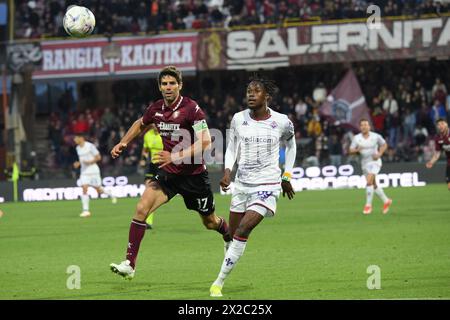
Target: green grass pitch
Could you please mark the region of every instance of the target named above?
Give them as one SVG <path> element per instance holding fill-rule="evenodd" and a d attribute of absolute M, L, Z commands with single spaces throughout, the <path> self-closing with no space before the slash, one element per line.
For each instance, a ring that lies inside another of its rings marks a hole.
<path fill-rule="evenodd" d="M 450 299 L 450 194 L 444 183 L 420 188 L 406 188 L 386 189 L 386 194 L 394 199 L 391 212 L 383 217 L 381 213 L 381 201 L 374 196 L 374 212 L 367 217 L 361 213 L 365 199 L 365 190 L 311 191 L 298 192 L 294 200 L 280 199 L 276 217 L 262 222 L 251 235 L 244 255 L 226 282 L 223 291 L 224 299 L 426 299 Z M 92 217 L 86 219 L 78 218 L 81 208 L 80 201 L 28 203 L 3 203 L 0 208 L 6 213 L 0 220 L 0 299 L 209 299 L 209 287 L 219 271 L 223 256 L 223 241 L 216 232 L 205 230 L 197 213 L 185 209 L 181 197 L 177 197 L 168 204 L 159 209 L 155 217 L 155 229 L 147 232 L 141 245 L 135 278 L 131 281 L 125 280 L 109 271 L 109 263 L 123 261 L 127 243 L 129 225 L 138 199 L 119 199 L 118 204 L 112 205 L 109 200 L 91 200 Z M 68 278 L 67 268 L 72 265 L 79 266 L 81 271 L 81 288 L 69 290 L 66 285 Z M 378 265 L 381 271 L 381 290 L 368 290 L 369 265 Z M 228 217 L 229 197 L 216 195 L 217 214 Z"/>

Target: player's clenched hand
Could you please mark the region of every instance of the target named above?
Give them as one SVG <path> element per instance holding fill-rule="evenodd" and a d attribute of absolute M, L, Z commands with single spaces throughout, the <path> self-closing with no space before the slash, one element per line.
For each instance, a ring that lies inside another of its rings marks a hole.
<path fill-rule="evenodd" d="M 289 200 L 293 199 L 295 193 L 290 182 L 288 181 L 282 181 L 281 185 L 283 193 L 283 197 L 285 197 L 285 195 L 287 195 Z"/>
<path fill-rule="evenodd" d="M 77 169 L 80 167 L 80 163 L 81 162 L 77 161 L 73 163 L 73 166 L 76 170 Z"/>
<path fill-rule="evenodd" d="M 154 158 L 155 162 L 159 164 L 159 168 L 161 168 L 173 162 L 172 158 L 172 154 L 168 151 L 162 151 L 157 153 L 156 153 Z"/>
<path fill-rule="evenodd" d="M 220 186 L 224 192 L 228 191 L 229 190 L 229 186 L 231 182 L 231 176 L 230 171 L 228 168 L 225 172 L 223 177 L 220 182 Z"/>
<path fill-rule="evenodd" d="M 426 167 L 429 169 L 433 167 L 433 163 L 430 161 L 426 163 Z"/>
<path fill-rule="evenodd" d="M 111 155 L 113 159 L 117 158 L 127 147 L 127 144 L 123 143 L 117 143 L 119 144 L 115 145 L 111 151 Z"/>

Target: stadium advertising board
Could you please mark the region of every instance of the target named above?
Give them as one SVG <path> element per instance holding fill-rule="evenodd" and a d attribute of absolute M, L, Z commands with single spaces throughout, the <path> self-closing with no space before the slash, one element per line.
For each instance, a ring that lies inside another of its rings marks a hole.
<path fill-rule="evenodd" d="M 366 187 L 366 177 L 356 170 L 352 165 L 346 164 L 338 167 L 329 165 L 330 166 L 318 167 L 314 166 L 305 168 L 297 167 L 293 169 L 291 183 L 293 187 L 294 191 L 335 189 L 356 188 L 362 189 Z M 421 187 L 426 185 L 426 182 L 420 180 L 418 171 L 410 172 L 397 172 L 381 173 L 376 176 L 377 180 L 377 184 L 383 188 L 390 187 Z M 231 194 L 233 188 L 232 184 L 228 193 Z M 221 191 L 222 195 L 225 192 Z"/>
<path fill-rule="evenodd" d="M 297 166 L 293 171 L 292 184 L 295 191 L 355 188 L 365 188 L 365 177 L 361 175 L 360 169 L 351 165 L 343 165 L 338 167 L 332 166 L 302 168 Z M 433 170 L 427 170 L 423 164 L 411 163 L 388 163 L 383 165 L 382 172 L 377 175 L 378 184 L 383 187 L 422 187 L 429 183 L 444 183 L 445 163 L 437 163 Z M 79 198 L 82 193 L 82 188 L 76 185 L 76 181 L 68 179 L 60 180 L 19 181 L 19 201 L 41 201 L 74 200 Z M 145 189 L 141 175 L 111 177 L 107 176 L 103 178 L 103 184 L 106 189 L 110 189 L 117 198 L 141 196 Z M 13 201 L 13 190 L 11 182 L 0 182 L 0 202 Z M 216 187 L 215 191 L 220 192 L 219 184 L 223 172 L 209 172 L 211 185 Z M 97 198 L 99 194 L 93 189 L 89 187 L 89 194 L 91 198 Z"/>
<path fill-rule="evenodd" d="M 366 22 L 333 24 L 326 24 L 270 29 L 245 30 L 226 32 L 208 32 L 200 35 L 199 50 L 199 70 L 224 69 L 232 70 L 237 69 L 253 70 L 263 68 L 267 69 L 295 65 L 372 60 L 387 60 L 413 58 L 448 57 L 450 53 L 450 19 L 446 17 L 441 18 L 408 20 L 397 20 L 382 21 L 378 28 L 370 28 Z"/>
<path fill-rule="evenodd" d="M 41 55 L 40 63 L 33 73 L 33 80 L 41 80 L 95 77 L 117 77 L 121 76 L 132 77 L 138 75 L 145 75 L 156 73 L 163 67 L 167 65 L 173 65 L 184 71 L 195 71 L 197 58 L 197 33 L 187 33 L 185 34 L 176 34 L 148 37 L 134 37 L 112 38 L 112 42 L 105 38 L 94 38 L 82 40 L 44 41 L 40 44 Z"/>

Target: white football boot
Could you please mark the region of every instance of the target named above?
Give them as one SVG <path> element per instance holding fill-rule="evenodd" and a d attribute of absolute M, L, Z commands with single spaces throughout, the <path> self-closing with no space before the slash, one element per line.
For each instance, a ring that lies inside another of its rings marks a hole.
<path fill-rule="evenodd" d="M 110 266 L 111 271 L 121 276 L 126 279 L 130 280 L 134 277 L 135 271 L 130 265 L 130 261 L 129 260 L 125 260 L 118 264 L 111 263 Z"/>
<path fill-rule="evenodd" d="M 90 215 L 92 214 L 88 211 L 83 211 L 80 215 L 80 217 L 84 218 L 92 216 Z"/>

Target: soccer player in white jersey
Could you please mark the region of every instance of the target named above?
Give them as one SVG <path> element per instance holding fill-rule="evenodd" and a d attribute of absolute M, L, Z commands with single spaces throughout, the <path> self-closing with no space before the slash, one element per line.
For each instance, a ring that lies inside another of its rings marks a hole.
<path fill-rule="evenodd" d="M 253 78 L 247 86 L 247 101 L 248 109 L 235 114 L 232 119 L 230 127 L 230 137 L 225 156 L 225 172 L 220 184 L 224 191 L 228 190 L 231 180 L 231 172 L 236 161 L 237 163 L 237 170 L 230 208 L 229 233 L 233 238 L 225 256 L 219 275 L 210 288 L 210 294 L 213 298 L 222 296 L 222 288 L 225 280 L 243 254 L 251 231 L 266 217 L 271 217 L 275 214 L 277 201 L 281 191 L 291 200 L 295 194 L 290 182 L 291 175 L 296 155 L 296 145 L 293 125 L 287 116 L 274 111 L 267 106 L 276 88 L 273 82 L 265 79 Z M 282 141 L 286 142 L 286 163 L 285 170 L 282 177 L 279 165 L 279 148 Z"/>
<path fill-rule="evenodd" d="M 374 192 L 383 202 L 383 214 L 387 214 L 392 203 L 392 200 L 387 197 L 381 187 L 376 185 L 376 175 L 381 171 L 382 161 L 381 159 L 383 154 L 386 150 L 388 145 L 380 134 L 370 131 L 371 128 L 368 119 L 360 119 L 360 133 L 356 135 L 353 139 L 349 149 L 349 154 L 355 154 L 359 153 L 361 158 L 361 165 L 363 173 L 366 177 L 367 184 L 366 187 L 366 203 L 363 210 L 363 214 L 370 214 L 372 211 L 372 201 Z"/>
<path fill-rule="evenodd" d="M 101 155 L 95 145 L 85 140 L 84 134 L 76 134 L 73 141 L 77 144 L 76 150 L 78 155 L 79 161 L 74 162 L 73 167 L 76 169 L 80 168 L 80 176 L 79 180 L 82 188 L 83 193 L 81 197 L 82 207 L 82 212 L 79 217 L 89 217 L 91 214 L 89 210 L 89 200 L 88 189 L 90 185 L 98 192 L 99 196 L 103 193 L 107 194 L 112 200 L 114 204 L 117 202 L 117 198 L 112 195 L 111 191 L 103 189 L 99 166 L 97 164 L 101 159 Z"/>

